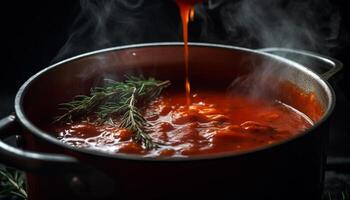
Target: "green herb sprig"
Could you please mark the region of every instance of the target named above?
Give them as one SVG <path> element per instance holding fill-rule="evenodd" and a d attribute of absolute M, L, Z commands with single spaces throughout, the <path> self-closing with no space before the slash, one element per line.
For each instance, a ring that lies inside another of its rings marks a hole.
<path fill-rule="evenodd" d="M 126 128 L 134 133 L 133 139 L 147 149 L 157 148 L 157 145 L 147 133 L 145 129 L 150 125 L 144 118 L 140 112 L 138 106 L 146 103 L 159 96 L 162 90 L 170 85 L 170 81 L 159 81 L 152 78 L 145 79 L 142 77 L 134 77 L 130 76 L 123 82 L 117 82 L 109 79 L 109 83 L 104 87 L 97 87 L 91 91 L 90 95 L 86 96 L 80 95 L 75 97 L 73 101 L 61 104 L 61 109 L 65 111 L 64 114 L 56 118 L 55 122 L 66 121 L 73 121 L 74 118 L 81 117 L 86 117 L 90 114 L 95 113 L 97 116 L 97 122 L 101 123 L 108 122 L 113 122 L 112 117 L 115 116 L 121 116 L 120 128 Z"/>
<path fill-rule="evenodd" d="M 27 194 L 25 188 L 25 178 L 23 173 L 17 170 L 4 167 L 0 166 L 0 196 L 5 196 L 7 197 L 12 196 L 16 196 L 21 199 L 27 199 Z"/>

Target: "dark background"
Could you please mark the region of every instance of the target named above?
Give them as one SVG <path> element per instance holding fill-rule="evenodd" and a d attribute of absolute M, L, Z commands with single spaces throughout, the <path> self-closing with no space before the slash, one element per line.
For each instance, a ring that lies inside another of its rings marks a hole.
<path fill-rule="evenodd" d="M 56 56 L 67 40 L 71 32 L 73 23 L 80 12 L 79 0 L 61 0 L 59 1 L 7 1 L 2 3 L 1 10 L 1 24 L 2 40 L 1 45 L 2 53 L 0 69 L 0 117 L 5 116 L 13 111 L 13 102 L 15 94 L 19 87 L 32 75 L 53 63 Z M 350 7 L 347 0 L 332 0 L 331 2 L 338 7 L 341 17 L 339 46 L 328 54 L 344 63 L 344 68 L 340 74 L 332 82 L 337 94 L 337 106 L 332 121 L 331 134 L 330 155 L 340 157 L 349 157 L 350 153 L 350 135 L 348 126 L 349 105 L 350 93 L 347 86 L 350 82 L 350 71 L 348 67 L 350 63 L 350 42 L 347 38 L 350 31 Z M 154 23 L 153 30 L 158 34 L 152 34 L 152 29 L 145 30 L 149 34 L 144 38 L 140 38 L 135 35 L 135 40 L 130 40 L 114 41 L 113 46 L 118 45 L 134 43 L 160 41 L 181 41 L 178 12 L 174 3 L 167 0 L 145 0 L 150 4 L 161 4 L 156 10 L 152 10 L 153 13 L 150 18 L 146 18 L 144 23 Z M 194 22 L 191 26 L 191 41 L 201 41 L 199 34 L 200 23 Z M 95 48 L 77 49 L 57 59 L 66 57 L 99 48 L 107 47 L 111 44 L 103 44 Z M 341 181 L 349 181 L 349 176 L 344 178 L 343 174 L 339 174 L 335 172 L 329 172 L 328 176 Z M 223 34 L 220 26 L 215 28 L 219 37 Z M 210 13 L 215 20 L 215 11 L 210 11 Z M 156 20 L 161 17 L 164 20 Z M 160 30 L 156 30 L 158 26 Z M 153 16 L 154 21 L 151 20 Z"/>

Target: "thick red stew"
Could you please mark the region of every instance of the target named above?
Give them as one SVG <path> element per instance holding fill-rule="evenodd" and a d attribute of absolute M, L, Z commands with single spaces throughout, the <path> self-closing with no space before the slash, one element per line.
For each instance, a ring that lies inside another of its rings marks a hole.
<path fill-rule="evenodd" d="M 294 136 L 312 126 L 312 121 L 305 115 L 290 106 L 276 100 L 250 98 L 249 96 L 236 93 L 217 92 L 202 90 L 192 93 L 192 101 L 189 108 L 186 103 L 186 96 L 181 92 L 169 92 L 165 93 L 142 108 L 143 117 L 151 124 L 147 131 L 150 136 L 159 146 L 153 149 L 147 150 L 132 139 L 133 133 L 126 129 L 118 128 L 118 118 L 113 120 L 114 125 L 106 123 L 101 125 L 87 119 L 58 125 L 53 128 L 59 139 L 65 143 L 81 148 L 87 148 L 112 153 L 121 153 L 140 154 L 146 156 L 174 156 L 178 157 L 185 156 L 241 151 L 251 149 L 278 142 Z"/>

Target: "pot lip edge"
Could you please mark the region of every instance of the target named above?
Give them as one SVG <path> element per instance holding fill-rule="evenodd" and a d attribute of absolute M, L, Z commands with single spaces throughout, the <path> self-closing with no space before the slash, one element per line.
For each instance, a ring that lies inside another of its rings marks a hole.
<path fill-rule="evenodd" d="M 18 91 L 15 97 L 15 113 L 20 124 L 36 136 L 57 146 L 75 152 L 89 155 L 90 156 L 99 156 L 112 159 L 121 159 L 130 161 L 177 162 L 182 162 L 208 160 L 212 160 L 231 157 L 238 157 L 260 152 L 265 150 L 269 150 L 287 143 L 291 142 L 307 135 L 326 121 L 332 113 L 335 107 L 336 97 L 334 90 L 327 80 L 309 69 L 305 66 L 288 59 L 278 56 L 252 49 L 228 45 L 208 43 L 189 42 L 189 46 L 200 47 L 221 48 L 231 50 L 237 50 L 255 54 L 263 55 L 293 66 L 314 77 L 325 89 L 330 102 L 325 111 L 325 114 L 310 128 L 287 139 L 275 143 L 269 144 L 246 150 L 234 152 L 227 152 L 201 155 L 178 157 L 149 157 L 141 155 L 122 153 L 113 154 L 95 150 L 74 147 L 58 140 L 46 132 L 32 124 L 25 114 L 22 105 L 23 97 L 33 81 L 48 71 L 63 64 L 86 57 L 99 54 L 135 48 L 142 48 L 162 46 L 183 46 L 184 42 L 159 42 L 157 43 L 145 43 L 119 46 L 102 49 L 80 54 L 55 63 L 41 70 L 33 75 L 26 81 L 23 84 Z"/>

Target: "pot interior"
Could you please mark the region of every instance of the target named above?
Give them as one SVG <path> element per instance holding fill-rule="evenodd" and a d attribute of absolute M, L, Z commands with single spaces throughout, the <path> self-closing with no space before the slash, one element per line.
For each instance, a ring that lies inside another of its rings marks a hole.
<path fill-rule="evenodd" d="M 257 52 L 238 48 L 227 48 L 210 46 L 192 45 L 190 49 L 190 78 L 192 90 L 200 89 L 227 90 L 230 86 L 240 90 L 255 98 L 271 98 L 279 100 L 297 109 L 305 114 L 315 122 L 321 119 L 330 107 L 332 100 L 331 93 L 326 83 L 314 74 L 293 62 Z M 171 80 L 173 89 L 184 89 L 184 76 L 183 45 L 155 45 L 124 48 L 99 52 L 62 62 L 39 73 L 26 87 L 22 98 L 23 110 L 27 118 L 36 126 L 40 128 L 45 120 L 50 123 L 54 118 L 58 104 L 69 101 L 77 94 L 87 94 L 91 88 L 98 85 L 105 78 L 120 80 L 125 78 L 124 74 L 133 75 L 142 75 L 146 77 L 154 77 L 160 80 Z"/>

